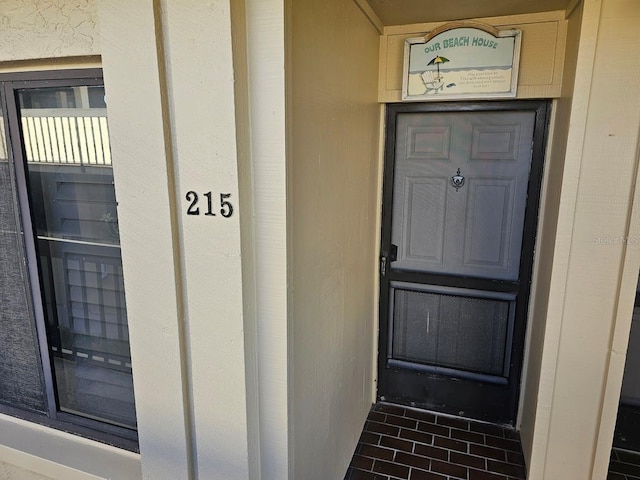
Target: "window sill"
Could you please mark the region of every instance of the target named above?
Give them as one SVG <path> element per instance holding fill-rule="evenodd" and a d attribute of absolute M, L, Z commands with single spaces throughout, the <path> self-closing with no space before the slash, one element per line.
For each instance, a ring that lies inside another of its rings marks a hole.
<path fill-rule="evenodd" d="M 15 417 L 0 413 L 0 458 L 16 466 L 47 477 L 60 478 L 71 480 L 89 480 L 107 478 L 142 479 L 140 457 L 138 453 L 60 430 Z M 39 415 L 30 414 L 40 418 Z"/>

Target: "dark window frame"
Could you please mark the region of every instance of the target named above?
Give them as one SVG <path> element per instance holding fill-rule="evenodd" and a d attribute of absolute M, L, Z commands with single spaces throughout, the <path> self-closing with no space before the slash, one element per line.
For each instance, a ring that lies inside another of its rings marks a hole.
<path fill-rule="evenodd" d="M 0 403 L 0 413 L 5 414 L 135 452 L 139 452 L 137 431 L 65 412 L 59 410 L 55 384 L 52 372 L 54 368 L 48 350 L 43 299 L 43 286 L 39 269 L 38 254 L 36 235 L 32 214 L 25 152 L 18 106 L 18 90 L 28 88 L 90 86 L 100 86 L 104 85 L 101 69 L 78 69 L 12 73 L 0 74 L 0 107 L 4 118 L 8 160 L 12 173 L 11 177 L 18 196 L 20 224 L 23 235 L 22 249 L 26 265 L 25 289 L 30 293 L 32 303 L 30 307 L 35 322 L 36 340 L 40 354 L 39 360 L 44 381 L 45 412 L 38 412 L 21 408 L 17 406 Z"/>

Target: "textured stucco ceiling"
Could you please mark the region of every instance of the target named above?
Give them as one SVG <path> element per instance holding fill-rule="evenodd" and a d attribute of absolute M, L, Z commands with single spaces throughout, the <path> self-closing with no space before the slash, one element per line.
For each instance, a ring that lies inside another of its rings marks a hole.
<path fill-rule="evenodd" d="M 572 0 L 367 0 L 384 25 L 395 25 L 447 21 L 472 18 L 501 16 L 508 15 L 532 13 L 565 9 Z"/>

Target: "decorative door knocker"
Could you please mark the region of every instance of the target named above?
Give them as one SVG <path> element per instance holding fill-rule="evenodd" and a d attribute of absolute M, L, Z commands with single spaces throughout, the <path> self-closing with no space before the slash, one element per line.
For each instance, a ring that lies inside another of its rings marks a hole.
<path fill-rule="evenodd" d="M 465 181 L 465 177 L 461 175 L 460 167 L 459 169 L 458 167 L 456 175 L 452 176 L 451 178 L 451 182 L 452 186 L 456 188 L 456 192 L 457 191 L 464 185 Z"/>

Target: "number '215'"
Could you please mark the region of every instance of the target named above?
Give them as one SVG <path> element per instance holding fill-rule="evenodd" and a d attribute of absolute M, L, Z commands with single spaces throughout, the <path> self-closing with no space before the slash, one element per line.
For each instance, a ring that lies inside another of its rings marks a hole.
<path fill-rule="evenodd" d="M 219 212 L 223 217 L 228 218 L 232 216 L 234 209 L 232 204 L 227 200 L 231 197 L 231 193 L 219 193 L 220 201 L 220 208 Z M 186 200 L 190 202 L 186 212 L 189 215 L 200 215 L 200 209 L 197 205 L 199 200 L 198 194 L 194 191 L 190 191 L 186 193 Z M 205 216 L 216 216 L 213 210 L 214 209 L 213 202 L 213 196 L 212 192 L 207 192 L 202 195 L 207 198 L 207 202 Z"/>

